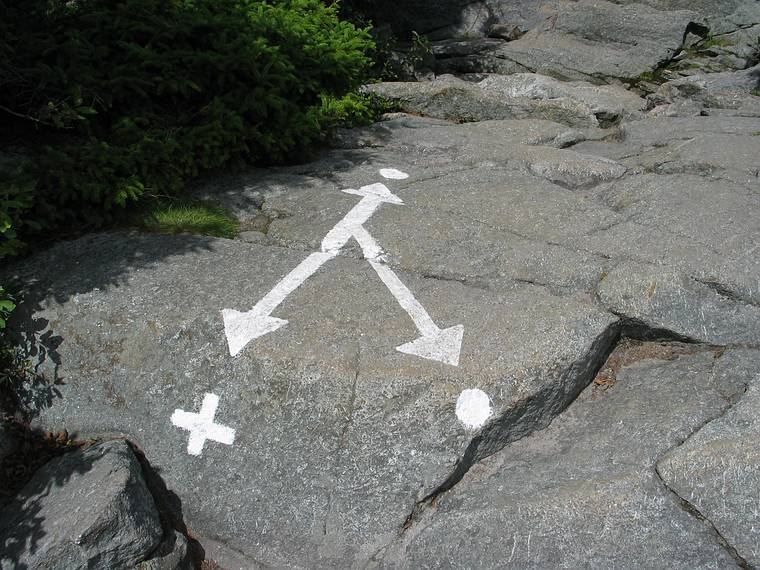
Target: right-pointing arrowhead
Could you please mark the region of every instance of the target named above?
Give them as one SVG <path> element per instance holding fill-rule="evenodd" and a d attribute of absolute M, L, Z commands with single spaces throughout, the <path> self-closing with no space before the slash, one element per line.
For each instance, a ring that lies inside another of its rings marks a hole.
<path fill-rule="evenodd" d="M 422 336 L 408 343 L 401 345 L 395 348 L 400 352 L 416 356 L 449 364 L 453 366 L 458 366 L 464 330 L 464 325 L 458 325 L 438 331 L 438 333 L 428 336 Z"/>
<path fill-rule="evenodd" d="M 288 321 L 267 315 L 259 314 L 255 309 L 247 312 L 240 312 L 235 310 L 225 309 L 222 312 L 223 316 L 225 332 L 228 343 L 230 355 L 235 356 L 250 342 L 254 339 L 274 331 L 288 323 Z"/>

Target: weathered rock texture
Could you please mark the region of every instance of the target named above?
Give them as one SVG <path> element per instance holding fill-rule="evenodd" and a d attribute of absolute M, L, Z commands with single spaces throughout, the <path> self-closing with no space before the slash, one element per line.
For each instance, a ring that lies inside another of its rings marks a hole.
<path fill-rule="evenodd" d="M 758 120 L 644 119 L 625 123 L 613 138 L 597 128 L 580 130 L 548 121 L 510 120 L 462 124 L 398 115 L 371 128 L 343 135 L 343 147 L 308 165 L 215 180 L 206 190 L 235 210 L 244 223 L 264 229 L 257 243 L 186 236 L 102 234 L 59 245 L 16 268 L 20 278 L 35 283 L 28 298 L 37 300 L 36 318 L 45 319 L 61 338 L 59 374 L 70 377 L 59 400 L 38 421 L 47 426 L 65 425 L 84 434 L 121 432 L 135 438 L 183 502 L 187 524 L 201 534 L 217 536 L 253 560 L 276 565 L 360 566 L 386 550 L 418 503 L 454 485 L 478 461 L 545 426 L 589 383 L 622 333 L 644 338 L 667 337 L 710 345 L 757 346 L 760 335 L 757 256 L 751 254 L 760 216 L 748 173 L 755 160 L 749 155 L 705 151 L 702 158 L 671 152 L 668 173 L 650 174 L 640 164 L 664 140 L 721 136 L 751 145 Z M 408 180 L 384 181 L 405 204 L 382 206 L 366 224 L 400 277 L 441 327 L 464 324 L 465 338 L 457 368 L 401 354 L 393 348 L 415 337 L 415 328 L 354 245 L 324 267 L 274 312 L 290 324 L 251 343 L 238 358 L 229 357 L 220 312 L 226 308 L 247 310 L 309 254 L 358 199 L 340 191 L 380 181 L 379 169 L 392 166 L 411 174 Z M 233 446 L 207 441 L 199 458 L 186 453 L 188 433 L 170 423 L 174 409 L 197 412 L 208 391 L 221 398 L 214 421 L 237 430 Z M 671 556 L 697 566 L 727 552 L 684 513 L 677 531 L 662 523 L 659 547 L 641 555 L 644 562 L 681 543 Z M 626 486 L 627 503 L 660 520 L 673 516 L 651 470 Z M 471 387 L 486 392 L 494 414 L 481 431 L 467 431 L 454 414 L 458 395 Z M 710 170 L 678 165 L 678 157 L 712 162 Z M 617 533 L 628 534 L 630 552 L 641 537 L 619 520 Z M 667 450 L 655 447 L 648 462 Z"/>
<path fill-rule="evenodd" d="M 760 404 L 760 354 L 747 351 L 728 353 L 717 371 L 719 380 L 733 382 L 739 379 L 749 383 L 739 402 L 723 415 L 707 424 L 693 436 L 658 461 L 657 470 L 668 487 L 701 516 L 706 518 L 728 545 L 735 549 L 737 557 L 751 567 L 760 567 L 760 529 L 756 523 L 760 518 L 760 506 L 757 499 L 760 488 L 760 473 L 757 468 L 760 463 L 760 422 L 757 411 Z"/>
<path fill-rule="evenodd" d="M 760 172 L 760 131 L 745 32 L 755 26 L 753 3 L 536 1 L 472 3 L 463 21 L 447 21 L 445 4 L 429 23 L 446 41 L 433 47 L 438 64 L 515 71 L 516 75 L 445 76 L 429 82 L 382 84 L 367 89 L 395 98 L 409 114 L 396 113 L 369 127 L 339 132 L 333 147 L 308 164 L 215 177 L 197 185 L 195 195 L 220 201 L 239 217 L 245 231 L 238 240 L 116 232 L 95 234 L 55 246 L 3 272 L 24 284 L 28 295 L 12 326 L 43 348 L 40 370 L 67 379 L 51 407 L 40 412 L 37 425 L 91 435 L 120 432 L 135 440 L 181 502 L 188 527 L 227 549 L 243 567 L 665 567 L 706 568 L 756 564 L 757 457 L 750 412 L 755 402 L 753 360 L 760 347 Z M 372 184 L 381 183 L 396 197 L 381 204 L 362 226 L 374 241 L 361 234 L 342 249 L 272 310 L 269 321 L 281 326 L 230 355 L 221 311 L 247 311 L 314 252 Z M 440 330 L 464 330 L 459 361 L 424 359 L 399 349 L 421 336 L 419 306 L 395 300 L 406 287 Z M 212 421 L 236 433 L 188 446 L 190 433 L 174 421 L 198 410 L 219 397 Z M 698 57 L 721 69 L 721 76 L 681 72 Z M 404 286 L 385 287 L 369 260 L 396 274 Z M 724 33 L 737 41 L 731 46 L 709 46 L 711 34 Z M 485 399 L 482 408 L 458 400 L 476 388 Z M 478 30 L 474 37 L 451 39 L 462 22 Z M 732 479 L 716 492 L 720 464 Z M 457 414 L 483 411 L 483 424 Z M 640 91 L 627 91 L 621 77 Z"/>
<path fill-rule="evenodd" d="M 458 487 L 438 497 L 381 557 L 381 568 L 469 568 L 475 560 L 479 568 L 676 567 L 702 568 L 735 566 L 736 558 L 720 544 L 711 528 L 683 509 L 679 501 L 656 474 L 656 460 L 700 428 L 702 424 L 725 413 L 742 384 L 736 375 L 714 373 L 725 364 L 715 353 L 690 347 L 647 343 L 629 346 L 612 356 L 624 365 L 612 376 L 599 378 L 547 429 L 519 441 L 472 469 Z"/>
<path fill-rule="evenodd" d="M 390 22 L 402 36 L 412 29 L 434 41 L 430 49 L 435 60 L 424 63 L 438 73 L 503 73 L 536 72 L 564 79 L 582 79 L 602 84 L 621 80 L 639 82 L 670 67 L 685 75 L 701 71 L 708 72 L 745 69 L 759 61 L 757 37 L 760 33 L 760 6 L 753 0 L 731 0 L 724 2 L 700 2 L 656 0 L 647 1 L 551 0 L 488 0 L 473 3 L 453 0 L 442 4 L 424 1 L 400 3 L 392 9 L 376 14 L 377 21 Z"/>
<path fill-rule="evenodd" d="M 82 568 L 113 569 L 130 568 L 148 557 L 161 540 L 162 530 L 153 500 L 143 480 L 140 465 L 128 445 L 122 440 L 95 445 L 83 451 L 73 452 L 52 460 L 39 470 L 13 501 L 7 504 L 0 515 L 0 543 L 2 547 L 0 566 L 4 570 L 28 568 L 72 570 Z"/>
<path fill-rule="evenodd" d="M 621 87 L 592 85 L 586 82 L 562 82 L 545 76 L 529 73 L 521 73 L 507 76 L 491 75 L 476 83 L 462 80 L 452 76 L 443 76 L 429 82 L 388 82 L 366 86 L 366 90 L 391 100 L 403 110 L 432 117 L 464 122 L 494 119 L 522 119 L 534 117 L 574 126 L 607 126 L 641 114 L 647 104 L 644 100 Z"/>
<path fill-rule="evenodd" d="M 140 563 L 133 570 L 193 570 L 196 566 L 189 549 L 187 538 L 179 532 L 173 531 L 166 534 L 164 539 L 152 553 L 151 558 Z"/>

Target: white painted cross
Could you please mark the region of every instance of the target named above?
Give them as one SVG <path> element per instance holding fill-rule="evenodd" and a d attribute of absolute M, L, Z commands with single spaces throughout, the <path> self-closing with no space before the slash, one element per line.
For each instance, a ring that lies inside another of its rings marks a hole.
<path fill-rule="evenodd" d="M 321 251 L 311 254 L 287 275 L 249 311 L 244 312 L 228 309 L 222 311 L 229 350 L 232 356 L 238 355 L 248 343 L 287 324 L 287 320 L 271 316 L 272 312 L 295 290 L 319 269 L 323 264 L 337 256 L 346 243 L 352 238 L 359 244 L 365 257 L 403 309 L 408 313 L 420 334 L 418 338 L 395 348 L 400 352 L 457 366 L 461 349 L 464 328 L 461 324 L 444 329 L 437 326 L 424 308 L 388 265 L 386 255 L 363 225 L 384 202 L 403 206 L 403 201 L 395 195 L 381 182 L 354 189 L 345 189 L 345 193 L 361 196 L 361 200 L 327 234 L 321 244 Z M 387 179 L 406 179 L 409 175 L 396 169 L 381 169 L 380 174 Z"/>
<path fill-rule="evenodd" d="M 214 423 L 214 419 L 220 398 L 213 393 L 206 393 L 199 414 L 187 412 L 177 408 L 171 416 L 171 422 L 176 426 L 189 431 L 190 435 L 187 450 L 188 454 L 199 456 L 207 439 L 228 445 L 232 445 L 235 437 L 235 430 L 226 426 Z"/>

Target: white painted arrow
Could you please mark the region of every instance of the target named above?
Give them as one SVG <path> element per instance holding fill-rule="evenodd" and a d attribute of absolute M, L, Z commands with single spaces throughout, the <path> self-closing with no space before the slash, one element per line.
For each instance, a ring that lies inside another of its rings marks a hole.
<path fill-rule="evenodd" d="M 244 312 L 228 309 L 222 311 L 226 336 L 230 355 L 235 357 L 251 341 L 276 330 L 287 324 L 287 320 L 272 317 L 271 313 L 295 290 L 317 271 L 326 262 L 336 256 L 351 237 L 355 238 L 362 248 L 365 257 L 373 259 L 382 257 L 383 251 L 368 232 L 361 225 L 368 220 L 382 203 L 404 204 L 402 200 L 395 195 L 382 183 L 376 183 L 357 189 L 347 189 L 342 192 L 362 196 L 362 200 L 347 213 L 342 220 L 328 232 L 321 245 L 322 251 L 311 254 L 287 275 L 263 298 L 249 311 Z"/>
<path fill-rule="evenodd" d="M 400 352 L 438 361 L 458 367 L 464 329 L 463 325 L 457 325 L 442 330 L 438 327 L 421 304 L 417 300 L 409 289 L 402 282 L 391 268 L 381 262 L 369 260 L 373 268 L 403 309 L 409 314 L 421 336 L 415 340 L 395 347 Z"/>
<path fill-rule="evenodd" d="M 249 311 L 244 312 L 228 309 L 222 311 L 230 355 L 235 356 L 250 342 L 285 325 L 289 321 L 271 316 L 272 312 L 294 291 L 310 277 L 325 263 L 336 256 L 350 239 L 354 238 L 360 246 L 364 255 L 401 306 L 410 316 L 422 336 L 395 348 L 401 352 L 457 366 L 459 360 L 464 328 L 461 324 L 441 330 L 410 291 L 387 265 L 383 250 L 363 226 L 382 203 L 403 204 L 402 200 L 394 194 L 381 182 L 356 189 L 347 189 L 342 192 L 362 196 L 362 200 L 347 213 L 345 217 L 330 230 L 321 243 L 321 251 L 311 254 L 287 275 Z M 385 178 L 403 179 L 409 175 L 394 169 L 384 169 L 380 171 Z"/>
<path fill-rule="evenodd" d="M 383 255 L 383 251 L 363 226 L 381 204 L 385 202 L 399 205 L 403 205 L 403 201 L 395 195 L 394 196 L 382 182 L 362 187 L 358 190 L 352 189 L 343 190 L 343 192 L 363 196 L 362 200 L 353 208 L 346 215 L 334 228 L 330 230 L 323 240 L 321 246 L 323 252 L 331 252 L 338 253 L 351 237 L 355 238 L 362 248 L 365 258 L 370 259 L 375 259 Z"/>
<path fill-rule="evenodd" d="M 314 252 L 310 255 L 287 275 L 263 298 L 250 311 L 244 312 L 228 309 L 222 311 L 226 336 L 231 357 L 237 355 L 248 343 L 257 338 L 278 329 L 289 322 L 269 315 L 284 301 L 286 297 L 296 289 L 320 268 L 323 264 L 337 255 L 337 253 Z"/>

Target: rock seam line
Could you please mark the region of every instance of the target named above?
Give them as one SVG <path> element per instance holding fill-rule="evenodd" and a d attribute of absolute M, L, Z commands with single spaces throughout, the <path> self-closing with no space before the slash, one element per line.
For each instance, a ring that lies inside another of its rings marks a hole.
<path fill-rule="evenodd" d="M 678 494 L 665 480 L 659 471 L 658 464 L 661 459 L 682 446 L 709 424 L 723 417 L 742 400 L 749 386 L 745 384 L 740 396 L 734 402 L 730 403 L 718 414 L 704 421 L 698 426 L 680 442 L 664 453 L 655 462 L 654 470 L 656 477 L 662 485 L 674 498 L 681 509 L 707 527 L 714 535 L 718 544 L 733 558 L 739 568 L 743 570 L 757 570 L 754 566 L 750 564 L 726 538 L 712 521 L 706 516 L 690 501 Z"/>

